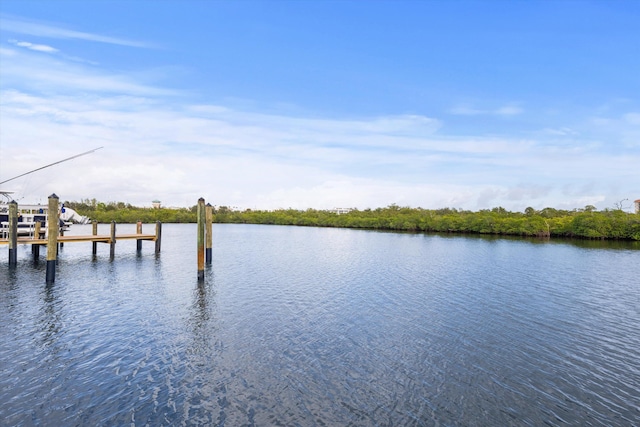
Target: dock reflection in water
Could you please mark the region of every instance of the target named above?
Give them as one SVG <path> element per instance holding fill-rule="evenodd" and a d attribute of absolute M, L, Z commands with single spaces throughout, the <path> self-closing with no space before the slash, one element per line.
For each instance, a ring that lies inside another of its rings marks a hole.
<path fill-rule="evenodd" d="M 573 245 L 569 243 L 385 233 L 351 230 L 242 225 L 214 225 L 213 263 L 202 284 L 196 280 L 196 225 L 164 225 L 162 254 L 155 256 L 152 248 L 136 254 L 135 243 L 118 242 L 118 257 L 110 262 L 106 244 L 93 259 L 90 244 L 65 245 L 61 252 L 55 285 L 44 285 L 44 263 L 34 264 L 27 246 L 19 248 L 18 268 L 8 269 L 6 252 L 0 253 L 0 417 L 5 425 L 538 425 L 639 425 L 640 416 L 640 283 L 640 252 L 634 244 Z M 81 226 L 71 229 L 80 234 L 88 234 Z"/>

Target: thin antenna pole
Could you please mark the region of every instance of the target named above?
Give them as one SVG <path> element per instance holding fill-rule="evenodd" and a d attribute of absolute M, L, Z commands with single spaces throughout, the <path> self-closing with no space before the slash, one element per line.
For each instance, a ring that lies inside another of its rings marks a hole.
<path fill-rule="evenodd" d="M 103 147 L 98 147 L 98 148 L 79 154 L 73 156 L 41 167 L 9 179 L 1 182 L 0 181 L 0 185 L 32 173 L 46 168 L 66 161 L 71 160 L 84 155 L 92 153 L 100 149 L 105 148 Z"/>

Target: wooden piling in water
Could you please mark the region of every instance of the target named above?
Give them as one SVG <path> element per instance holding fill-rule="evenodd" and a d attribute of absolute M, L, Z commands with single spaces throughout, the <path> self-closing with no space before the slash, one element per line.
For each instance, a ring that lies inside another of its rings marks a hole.
<path fill-rule="evenodd" d="M 206 225 L 206 244 L 205 261 L 207 265 L 212 265 L 212 228 L 213 212 L 213 208 L 211 204 L 207 203 L 206 208 L 206 213 L 205 217 Z"/>
<path fill-rule="evenodd" d="M 156 230 L 155 251 L 156 256 L 160 253 L 161 249 L 161 240 L 162 228 L 162 224 L 159 220 L 156 223 Z"/>
<path fill-rule="evenodd" d="M 204 198 L 199 198 L 197 205 L 197 250 L 198 280 L 200 281 L 204 280 L 204 271 L 205 227 L 205 202 Z"/>
<path fill-rule="evenodd" d="M 40 239 L 41 229 L 42 224 L 40 221 L 36 221 L 33 236 L 34 240 L 36 240 Z M 33 244 L 32 245 L 32 250 L 33 258 L 37 260 L 39 258 L 40 248 L 40 244 L 36 243 L 35 243 Z"/>
<path fill-rule="evenodd" d="M 116 225 L 115 221 L 112 221 L 111 224 L 110 246 L 110 258 L 113 259 L 115 255 L 116 234 Z"/>
<path fill-rule="evenodd" d="M 98 225 L 97 221 L 92 221 L 92 235 L 96 237 L 98 229 Z M 98 242 L 94 241 L 92 243 L 92 253 L 94 256 L 97 255 L 97 243 Z"/>
<path fill-rule="evenodd" d="M 142 234 L 142 223 L 141 221 L 137 221 L 136 226 L 136 234 Z M 137 252 L 141 252 L 142 248 L 142 241 L 141 239 L 137 239 L 136 242 L 136 246 Z"/>
<path fill-rule="evenodd" d="M 17 266 L 17 239 L 18 217 L 18 204 L 13 199 L 9 204 L 9 266 Z"/>
<path fill-rule="evenodd" d="M 55 282 L 55 278 L 57 257 L 59 226 L 59 213 L 58 209 L 59 199 L 55 193 L 48 197 L 48 216 L 47 233 L 48 237 L 47 244 L 46 281 L 47 284 L 51 284 Z"/>

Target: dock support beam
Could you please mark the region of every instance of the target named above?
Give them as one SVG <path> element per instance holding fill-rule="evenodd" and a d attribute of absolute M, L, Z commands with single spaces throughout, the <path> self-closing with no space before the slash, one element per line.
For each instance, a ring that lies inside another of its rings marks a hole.
<path fill-rule="evenodd" d="M 198 275 L 198 281 L 204 280 L 204 271 L 205 227 L 205 202 L 204 198 L 199 198 L 197 205 L 197 253 Z"/>
<path fill-rule="evenodd" d="M 162 224 L 159 220 L 156 223 L 156 233 L 155 250 L 155 254 L 158 255 L 161 251 L 161 242 L 162 228 Z"/>
<path fill-rule="evenodd" d="M 205 257 L 206 265 L 212 265 L 212 228 L 213 212 L 213 208 L 211 204 L 207 203 L 206 208 L 206 213 L 205 217 L 206 221 L 206 250 Z"/>
<path fill-rule="evenodd" d="M 47 246 L 46 279 L 46 284 L 51 284 L 55 282 L 56 267 L 58 247 L 59 219 L 59 210 L 58 212 L 59 198 L 55 193 L 48 197 L 48 218 L 47 231 L 48 237 Z"/>
<path fill-rule="evenodd" d="M 9 204 L 9 266 L 17 266 L 17 239 L 18 217 L 18 203 L 12 200 Z"/>
<path fill-rule="evenodd" d="M 116 225 L 115 221 L 112 221 L 111 224 L 110 248 L 110 258 L 113 259 L 115 255 L 116 234 Z"/>

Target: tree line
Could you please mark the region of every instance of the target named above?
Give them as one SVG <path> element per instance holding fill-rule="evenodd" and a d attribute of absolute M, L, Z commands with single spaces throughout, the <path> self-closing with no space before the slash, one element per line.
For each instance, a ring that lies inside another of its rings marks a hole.
<path fill-rule="evenodd" d="M 393 204 L 383 208 L 358 210 L 354 209 L 347 213 L 338 214 L 331 211 L 311 209 L 303 210 L 288 209 L 266 210 L 235 210 L 226 206 L 214 207 L 214 223 L 225 223 L 264 224 L 348 228 L 417 232 L 470 233 L 499 235 L 551 237 L 574 237 L 592 239 L 640 240 L 640 214 L 628 213 L 620 209 L 606 209 L 599 212 L 592 206 L 574 210 L 562 210 L 551 208 L 536 210 L 529 207 L 523 212 L 511 212 L 501 207 L 476 211 L 461 210 L 453 208 L 433 209 L 402 207 Z M 121 202 L 101 203 L 94 199 L 64 203 L 79 213 L 99 222 L 133 223 L 139 220 L 144 222 L 185 223 L 196 222 L 196 206 L 178 209 L 137 207 Z"/>
<path fill-rule="evenodd" d="M 196 222 L 196 207 L 176 209 L 160 208 L 151 208 L 137 207 L 128 203 L 120 202 L 99 202 L 95 199 L 84 199 L 78 202 L 74 201 L 65 201 L 64 205 L 70 207 L 80 214 L 100 223 L 107 223 L 114 221 L 117 223 L 133 223 L 140 221 L 147 223 L 159 221 L 166 223 L 185 223 Z"/>

